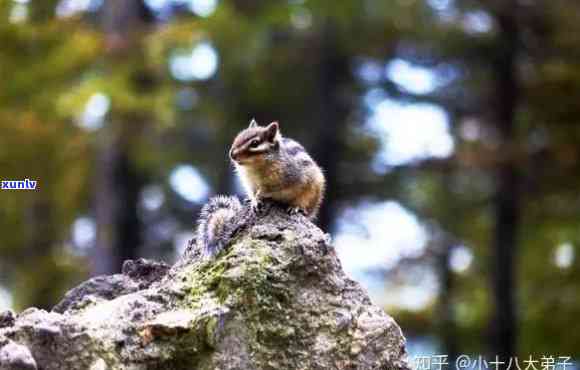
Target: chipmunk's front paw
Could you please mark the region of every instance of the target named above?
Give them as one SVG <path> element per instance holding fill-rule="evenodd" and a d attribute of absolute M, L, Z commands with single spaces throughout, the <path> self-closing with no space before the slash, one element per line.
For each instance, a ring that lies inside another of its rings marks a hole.
<path fill-rule="evenodd" d="M 287 213 L 290 215 L 303 214 L 301 215 L 306 216 L 306 211 L 299 207 L 288 207 L 287 209 Z"/>

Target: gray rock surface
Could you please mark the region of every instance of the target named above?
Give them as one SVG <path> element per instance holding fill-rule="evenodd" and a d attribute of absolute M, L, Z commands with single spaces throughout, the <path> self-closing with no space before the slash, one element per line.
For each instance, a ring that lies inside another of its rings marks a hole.
<path fill-rule="evenodd" d="M 326 235 L 301 215 L 289 216 L 275 205 L 269 205 L 264 214 L 257 218 L 248 211 L 241 213 L 235 221 L 239 226 L 229 247 L 211 261 L 200 258 L 193 240 L 182 258 L 172 267 L 145 260 L 127 262 L 121 274 L 91 279 L 70 291 L 52 312 L 31 308 L 14 317 L 12 313 L 0 313 L 0 370 L 26 369 L 61 370 L 93 370 L 116 369 L 124 370 L 261 369 L 369 369 L 408 369 L 404 338 L 399 327 L 381 308 L 372 304 L 365 291 L 343 273 L 338 259 Z"/>

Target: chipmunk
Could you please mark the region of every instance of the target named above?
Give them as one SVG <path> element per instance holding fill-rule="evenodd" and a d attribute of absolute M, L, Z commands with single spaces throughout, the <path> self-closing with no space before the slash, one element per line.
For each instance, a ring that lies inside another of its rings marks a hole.
<path fill-rule="evenodd" d="M 298 142 L 281 136 L 278 122 L 273 122 L 266 127 L 259 126 L 253 119 L 248 128 L 239 133 L 234 140 L 230 150 L 229 155 L 236 168 L 239 177 L 255 212 L 259 212 L 263 200 L 271 200 L 287 205 L 289 214 L 302 213 L 310 219 L 315 218 L 323 198 L 325 187 L 325 179 L 321 169 Z M 212 256 L 224 248 L 238 226 L 234 220 L 235 216 L 244 208 L 236 197 L 217 196 L 213 198 L 202 208 L 197 231 L 197 241 L 201 244 L 202 252 L 205 256 Z"/>
<path fill-rule="evenodd" d="M 255 209 L 259 209 L 262 200 L 269 199 L 287 205 L 290 213 L 301 212 L 311 219 L 316 216 L 323 198 L 325 187 L 325 179 L 321 169 L 298 142 L 281 136 L 278 122 L 272 122 L 266 127 L 259 126 L 256 121 L 252 120 L 248 128 L 239 133 L 235 139 L 229 152 L 243 186 Z"/>

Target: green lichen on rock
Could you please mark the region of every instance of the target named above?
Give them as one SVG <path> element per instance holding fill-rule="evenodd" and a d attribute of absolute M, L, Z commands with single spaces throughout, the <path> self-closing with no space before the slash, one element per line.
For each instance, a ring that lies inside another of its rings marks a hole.
<path fill-rule="evenodd" d="M 29 350 L 34 361 L 44 369 L 118 369 L 123 370 L 170 369 L 245 369 L 407 369 L 404 337 L 395 322 L 380 308 L 372 304 L 362 287 L 344 275 L 337 257 L 326 235 L 301 215 L 290 216 L 273 205 L 266 214 L 256 217 L 248 213 L 240 215 L 243 225 L 226 249 L 212 259 L 201 259 L 194 242 L 171 269 L 158 266 L 152 270 L 147 268 L 147 262 L 130 266 L 131 276 L 115 277 L 116 288 L 95 292 L 94 287 L 102 287 L 102 281 L 90 284 L 70 295 L 58 313 L 35 310 L 34 315 L 22 314 L 4 328 L 0 327 L 0 347 L 13 343 Z M 138 271 L 165 271 L 145 279 Z M 120 294 L 109 297 L 111 290 Z M 52 329 L 46 334 L 47 322 Z"/>

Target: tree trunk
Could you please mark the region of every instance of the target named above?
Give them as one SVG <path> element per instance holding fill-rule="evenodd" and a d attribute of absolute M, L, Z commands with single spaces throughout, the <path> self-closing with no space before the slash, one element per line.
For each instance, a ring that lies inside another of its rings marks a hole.
<path fill-rule="evenodd" d="M 437 256 L 437 267 L 440 283 L 440 291 L 438 304 L 439 318 L 440 325 L 439 326 L 440 336 L 444 352 L 448 357 L 448 364 L 454 364 L 458 355 L 458 351 L 456 338 L 457 334 L 456 331 L 454 305 L 453 302 L 453 287 L 454 289 L 453 273 L 450 268 L 450 260 L 452 249 L 454 246 L 448 237 L 443 236 L 440 247 L 441 248 Z"/>
<path fill-rule="evenodd" d="M 92 268 L 93 275 L 107 274 L 120 271 L 123 261 L 127 259 L 135 259 L 138 255 L 138 250 L 141 243 L 141 225 L 138 215 L 138 207 L 139 195 L 142 184 L 139 176 L 136 172 L 129 156 L 127 140 L 115 136 L 122 134 L 116 134 L 111 138 L 102 140 L 98 155 L 96 168 L 97 174 L 95 211 L 96 209 L 97 234 L 96 247 L 93 255 Z"/>
<path fill-rule="evenodd" d="M 28 239 L 25 258 L 33 263 L 26 268 L 26 274 L 35 278 L 36 284 L 28 284 L 23 287 L 31 290 L 25 292 L 24 296 L 29 299 L 24 300 L 26 304 L 41 308 L 48 309 L 54 304 L 55 294 L 53 275 L 48 279 L 42 279 L 38 272 L 46 273 L 50 272 L 54 273 L 54 269 L 48 271 L 43 267 L 50 264 L 50 256 L 54 253 L 56 225 L 54 225 L 53 210 L 52 205 L 47 201 L 43 199 L 37 199 L 31 205 L 27 213 Z"/>
<path fill-rule="evenodd" d="M 498 355 L 503 360 L 516 355 L 517 333 L 516 292 L 517 287 L 515 279 L 516 273 L 517 237 L 520 221 L 520 174 L 512 154 L 516 139 L 515 114 L 519 98 L 516 64 L 518 45 L 518 27 L 515 15 L 516 10 L 515 6 L 507 6 L 497 17 L 499 29 L 500 50 L 494 68 L 496 74 L 497 114 L 497 126 L 501 144 L 500 151 L 506 155 L 496 170 L 496 178 L 497 184 L 494 208 L 495 216 L 495 229 L 492 250 L 492 283 L 494 299 L 491 345 L 492 355 Z"/>
<path fill-rule="evenodd" d="M 327 182 L 325 198 L 318 217 L 318 224 L 324 230 L 331 231 L 337 208 L 337 202 L 340 198 L 338 178 L 339 179 L 340 164 L 344 144 L 341 139 L 345 134 L 349 109 L 346 99 L 341 93 L 343 87 L 348 85 L 351 74 L 350 66 L 348 57 L 343 54 L 339 48 L 339 43 L 332 24 L 327 22 L 320 37 L 320 56 L 318 73 L 319 79 L 318 108 L 312 119 L 318 126 L 312 155 L 323 169 Z"/>
<path fill-rule="evenodd" d="M 93 254 L 92 269 L 93 275 L 108 274 L 119 271 L 124 260 L 136 258 L 141 240 L 141 227 L 138 215 L 139 190 L 143 187 L 129 155 L 129 142 L 134 133 L 128 133 L 126 117 L 118 117 L 113 111 L 112 118 L 101 129 L 97 151 L 96 180 L 96 202 L 95 207 L 97 230 L 96 248 Z M 105 33 L 109 60 L 116 58 L 125 58 L 132 49 L 138 47 L 135 36 L 151 18 L 143 2 L 138 0 L 107 0 L 102 7 L 102 27 Z"/>

